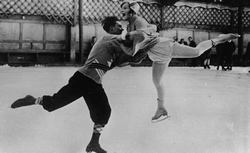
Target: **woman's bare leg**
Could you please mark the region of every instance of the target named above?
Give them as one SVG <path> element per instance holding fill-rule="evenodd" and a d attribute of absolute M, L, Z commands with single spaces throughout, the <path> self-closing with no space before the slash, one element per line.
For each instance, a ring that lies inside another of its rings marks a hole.
<path fill-rule="evenodd" d="M 165 120 L 168 116 L 168 114 L 166 110 L 164 105 L 165 103 L 165 89 L 163 80 L 164 76 L 164 74 L 168 66 L 171 59 L 167 59 L 169 60 L 165 63 L 163 63 L 153 62 L 152 70 L 153 82 L 156 88 L 158 97 L 157 100 L 157 110 L 155 114 L 152 118 L 152 122 L 156 122 L 163 119 L 159 119 L 163 116 Z M 214 39 L 201 42 L 196 48 L 191 47 L 179 44 L 178 43 L 174 44 L 172 53 L 172 57 L 179 58 L 191 58 L 200 56 L 203 53 L 213 46 L 222 42 L 233 38 L 237 38 L 237 36 L 233 34 L 229 34 L 222 37 L 223 36 Z"/>
<path fill-rule="evenodd" d="M 208 41 L 204 41 L 197 45 L 197 47 L 192 47 L 184 45 L 178 43 L 174 44 L 172 54 L 172 58 L 194 58 L 199 56 L 207 50 L 212 47 L 212 41 L 210 40 L 206 40 Z"/>
<path fill-rule="evenodd" d="M 174 44 L 173 48 L 172 57 L 173 58 L 194 58 L 199 56 L 212 47 L 221 43 L 223 43 L 229 40 L 235 39 L 241 36 L 237 34 L 221 34 L 216 38 L 209 40 L 204 41 L 198 44 L 195 48 L 184 45 L 178 44 L 179 43 Z"/>
<path fill-rule="evenodd" d="M 169 58 L 169 61 L 166 63 L 159 63 L 153 62 L 152 71 L 153 82 L 156 88 L 158 98 L 157 99 L 157 109 L 155 114 L 152 118 L 152 122 L 157 122 L 158 120 L 163 120 L 159 118 L 164 117 L 162 118 L 164 119 L 168 117 L 168 114 L 166 110 L 164 105 L 165 103 L 165 88 L 163 80 L 164 76 L 164 74 L 169 64 L 170 60 Z"/>
<path fill-rule="evenodd" d="M 156 88 L 157 92 L 158 99 L 164 101 L 165 97 L 165 89 L 163 81 L 164 74 L 168 66 L 168 64 L 158 64 L 160 63 L 153 62 L 152 71 L 153 71 L 152 74 L 153 82 Z"/>

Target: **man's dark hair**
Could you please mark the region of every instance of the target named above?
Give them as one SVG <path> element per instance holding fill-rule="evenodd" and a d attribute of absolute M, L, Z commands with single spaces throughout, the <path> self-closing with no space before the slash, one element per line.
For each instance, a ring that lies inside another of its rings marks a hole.
<path fill-rule="evenodd" d="M 107 32 L 109 32 L 109 28 L 112 26 L 115 26 L 116 25 L 116 21 L 119 21 L 117 17 L 113 16 L 109 17 L 107 17 L 102 21 L 102 25 L 103 29 Z"/>

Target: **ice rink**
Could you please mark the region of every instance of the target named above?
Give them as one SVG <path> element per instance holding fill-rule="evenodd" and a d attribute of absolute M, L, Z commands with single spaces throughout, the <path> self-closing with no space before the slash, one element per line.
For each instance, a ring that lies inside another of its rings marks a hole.
<path fill-rule="evenodd" d="M 104 130 L 100 142 L 102 147 L 110 153 L 250 153 L 250 107 L 250 74 L 248 74 L 249 68 L 236 67 L 232 71 L 217 71 L 215 67 L 207 71 L 201 67 L 170 67 L 166 73 L 165 80 L 165 84 L 167 88 L 166 106 L 171 118 L 167 120 L 157 123 L 151 123 L 151 118 L 154 114 L 156 109 L 156 92 L 151 77 L 151 67 L 126 67 L 113 69 L 104 76 L 103 85 L 109 98 L 110 104 L 112 108 L 112 114 L 109 123 Z M 36 97 L 46 94 L 50 95 L 59 90 L 68 80 L 79 67 L 17 67 L 1 66 L 0 69 L 0 143 L 0 153 L 84 153 L 91 136 L 93 124 L 90 119 L 88 110 L 86 104 L 82 98 L 67 106 L 54 112 L 49 113 L 43 110 L 41 106 L 31 106 L 14 110 L 9 108 L 10 104 L 17 99 L 29 94 Z"/>

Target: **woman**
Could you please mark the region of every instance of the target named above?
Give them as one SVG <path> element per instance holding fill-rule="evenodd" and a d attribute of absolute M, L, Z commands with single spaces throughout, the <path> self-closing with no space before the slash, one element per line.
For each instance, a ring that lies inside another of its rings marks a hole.
<path fill-rule="evenodd" d="M 210 63 L 211 53 L 212 49 L 211 48 L 209 49 L 203 53 L 203 57 L 204 63 L 203 62 L 204 69 L 210 69 Z"/>
<path fill-rule="evenodd" d="M 165 107 L 165 89 L 163 81 L 163 77 L 166 70 L 172 58 L 192 58 L 200 56 L 203 53 L 210 48 L 229 39 L 234 39 L 240 36 L 231 34 L 229 35 L 221 35 L 217 38 L 210 40 L 204 41 L 199 44 L 195 48 L 184 45 L 179 44 L 168 38 L 160 37 L 157 38 L 158 42 L 152 47 L 147 51 L 149 57 L 153 62 L 152 68 L 152 72 L 153 82 L 156 88 L 157 92 L 157 109 L 155 114 L 152 118 L 152 122 L 157 122 L 165 119 L 169 117 L 167 111 Z M 121 4 L 121 11 L 123 20 L 128 21 L 127 32 L 128 32 L 127 36 L 131 36 L 134 34 L 136 34 L 132 32 L 135 31 L 146 29 L 151 26 L 146 20 L 141 17 L 137 15 L 139 11 L 140 7 L 138 3 L 134 1 L 126 1 Z"/>

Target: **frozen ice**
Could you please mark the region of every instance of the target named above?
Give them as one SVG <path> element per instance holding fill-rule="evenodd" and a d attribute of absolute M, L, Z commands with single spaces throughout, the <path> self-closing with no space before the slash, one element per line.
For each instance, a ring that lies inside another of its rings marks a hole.
<path fill-rule="evenodd" d="M 104 130 L 100 140 L 101 146 L 110 153 L 246 153 L 250 152 L 250 144 L 249 139 L 250 134 L 249 125 L 250 79 L 249 68 L 245 67 L 233 67 L 233 71 L 218 71 L 214 66 L 210 70 L 206 70 L 200 67 L 169 67 L 164 78 L 166 89 L 166 107 L 171 118 L 158 123 L 151 123 L 151 118 L 154 114 L 156 110 L 156 92 L 152 80 L 151 67 L 129 67 L 117 68 L 107 73 L 103 81 L 103 85 L 108 96 L 112 110 L 112 114 L 109 122 Z M 91 136 L 93 124 L 90 119 L 88 109 L 82 97 L 73 103 L 51 113 L 47 112 L 40 106 L 30 106 L 13 110 L 9 108 L 12 102 L 21 97 L 30 94 L 36 97 L 57 92 L 60 88 L 66 84 L 68 80 L 79 67 L 45 67 L 41 66 L 31 67 L 16 67 L 2 66 L 0 69 L 0 92 L 1 96 L 0 107 L 0 153 L 84 153 Z"/>

